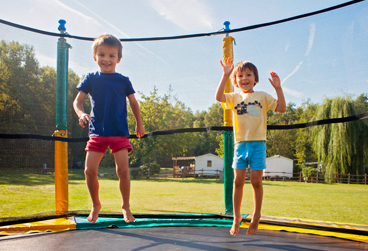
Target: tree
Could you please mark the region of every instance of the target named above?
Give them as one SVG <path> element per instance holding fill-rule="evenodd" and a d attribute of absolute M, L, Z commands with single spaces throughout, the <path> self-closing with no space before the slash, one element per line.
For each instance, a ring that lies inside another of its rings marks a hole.
<path fill-rule="evenodd" d="M 172 98 L 171 94 L 159 96 L 156 86 L 153 91 L 148 95 L 141 95 L 140 107 L 142 119 L 147 133 L 164 130 L 184 128 L 191 128 L 193 123 L 193 116 L 191 110 L 182 103 L 180 101 L 174 100 L 170 102 Z M 162 165 L 171 165 L 171 158 L 175 156 L 184 156 L 194 147 L 192 143 L 195 136 L 190 133 L 148 137 L 144 139 L 135 139 L 131 140 L 134 149 L 130 159 L 131 164 L 136 166 L 146 163 L 149 158 L 151 162 L 154 161 Z M 134 130 L 135 126 L 135 120 L 130 110 L 128 110 L 128 122 L 131 134 L 135 134 Z"/>
<path fill-rule="evenodd" d="M 281 155 L 291 159 L 295 159 L 295 150 L 296 130 L 267 130 L 267 156 Z M 298 115 L 295 108 L 295 104 L 289 102 L 287 106 L 286 112 L 282 114 L 280 113 L 275 113 L 271 111 L 268 111 L 268 125 L 288 125 L 296 123 L 299 119 Z"/>
<path fill-rule="evenodd" d="M 0 69 L 1 73 L 0 82 L 1 97 L 0 106 L 0 130 L 2 133 L 35 134 L 43 134 L 48 131 L 50 136 L 53 131 L 50 122 L 52 115 L 49 111 L 48 103 L 49 97 L 46 93 L 48 88 L 40 80 L 43 73 L 40 68 L 32 46 L 22 45 L 17 42 L 10 42 L 0 41 Z M 19 140 L 13 141 L 7 140 L 5 144 L 1 144 L 1 158 L 7 167 L 21 167 L 26 168 L 41 167 L 43 163 L 53 164 L 53 149 L 48 141 L 30 140 Z"/>
<path fill-rule="evenodd" d="M 316 162 L 318 158 L 317 157 L 313 150 L 313 144 L 311 136 L 310 138 L 311 132 L 311 128 L 304 128 L 302 129 L 297 129 L 296 133 L 295 148 L 295 156 L 297 161 L 299 165 L 303 165 L 307 162 Z M 304 123 L 311 122 L 315 116 L 315 112 L 318 106 L 314 104 L 310 103 L 310 101 L 305 101 L 296 111 L 298 114 L 299 119 L 298 123 Z"/>
<path fill-rule="evenodd" d="M 223 144 L 221 135 L 223 134 L 218 131 L 210 131 L 206 133 L 198 133 L 195 139 L 195 146 L 194 152 L 190 155 L 197 156 L 209 153 L 216 154 L 221 149 Z M 222 126 L 223 122 L 223 111 L 222 107 L 220 103 L 214 103 L 210 108 L 209 106 L 208 112 L 204 111 L 195 113 L 194 118 L 193 127 L 205 127 L 218 126 Z"/>
<path fill-rule="evenodd" d="M 10 42 L 0 41 L 0 55 L 1 69 L 6 75 L 6 81 L 2 82 L 1 89 L 4 99 L 2 103 L 3 108 L 1 112 L 4 115 L 11 116 L 13 117 L 12 126 L 6 126 L 6 128 L 1 128 L 3 132 L 12 133 L 22 133 L 27 132 L 37 133 L 37 127 L 35 122 L 39 121 L 40 114 L 37 114 L 39 106 L 38 98 L 39 100 L 38 86 L 39 66 L 34 54 L 33 47 L 26 45 L 21 45 L 17 42 Z"/>
<path fill-rule="evenodd" d="M 313 141 L 313 146 L 319 160 L 323 162 L 324 171 L 327 179 L 335 174 L 345 174 L 349 173 L 356 174 L 363 174 L 364 163 L 367 163 L 367 157 L 368 141 L 366 140 L 368 135 L 368 122 L 365 120 L 351 122 L 331 124 L 314 127 L 312 131 Z M 325 99 L 322 105 L 319 106 L 316 112 L 315 120 L 346 117 L 365 112 L 367 107 L 367 99 L 364 95 L 359 97 L 354 101 L 351 96 L 339 97 L 332 99 Z"/>
<path fill-rule="evenodd" d="M 10 42 L 0 41 L 0 132 L 5 133 L 29 134 L 52 135 L 55 130 L 56 90 L 56 70 L 50 67 L 45 67 L 41 68 L 35 56 L 34 50 L 32 46 L 19 44 L 18 42 Z M 6 144 L 2 144 L 0 151 L 2 155 L 4 166 L 30 168 L 34 167 L 40 168 L 44 162 L 51 166 L 53 165 L 53 142 L 40 140 L 7 140 Z M 74 72 L 70 71 L 69 76 L 69 83 L 79 82 L 78 78 Z M 69 159 L 76 153 L 71 151 Z M 68 100 L 71 100 L 71 95 L 68 93 Z"/>

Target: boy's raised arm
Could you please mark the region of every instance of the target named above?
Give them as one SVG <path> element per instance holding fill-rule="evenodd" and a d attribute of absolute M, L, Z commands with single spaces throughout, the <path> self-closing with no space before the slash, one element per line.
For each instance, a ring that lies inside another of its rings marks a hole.
<path fill-rule="evenodd" d="M 272 84 L 275 89 L 277 96 L 278 103 L 276 109 L 274 110 L 281 113 L 285 113 L 286 111 L 286 104 L 282 88 L 281 89 L 281 84 L 279 76 L 274 72 L 270 72 L 271 76 L 272 79 L 269 78 L 270 83 Z"/>
<path fill-rule="evenodd" d="M 220 59 L 221 66 L 223 67 L 223 74 L 217 89 L 216 95 L 215 97 L 217 101 L 222 102 L 226 102 L 226 98 L 224 94 L 225 87 L 228 80 L 234 67 L 233 62 L 230 58 L 225 58 L 223 63 Z"/>

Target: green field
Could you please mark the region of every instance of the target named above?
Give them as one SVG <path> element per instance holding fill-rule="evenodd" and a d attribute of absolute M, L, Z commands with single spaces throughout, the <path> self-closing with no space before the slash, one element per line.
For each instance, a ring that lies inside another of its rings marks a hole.
<path fill-rule="evenodd" d="M 264 200 L 262 212 L 263 216 L 274 216 L 351 223 L 368 225 L 368 185 L 328 184 L 318 184 L 275 181 L 264 181 Z M 199 179 L 189 178 L 185 179 L 161 178 L 146 180 L 131 180 L 131 208 L 134 213 L 152 213 L 156 214 L 175 213 L 210 213 L 219 214 L 224 213 L 224 200 L 223 183 L 214 179 Z M 50 174 L 11 173 L 1 172 L 0 189 L 0 217 L 28 215 L 53 211 L 55 207 L 54 188 L 54 176 Z M 90 210 L 91 204 L 82 171 L 69 175 L 69 210 Z M 100 196 L 103 207 L 102 212 L 119 212 L 121 203 L 117 179 L 110 179 L 111 175 L 106 175 L 100 182 Z M 242 208 L 242 214 L 251 214 L 253 210 L 252 189 L 248 180 L 244 187 L 244 194 Z"/>

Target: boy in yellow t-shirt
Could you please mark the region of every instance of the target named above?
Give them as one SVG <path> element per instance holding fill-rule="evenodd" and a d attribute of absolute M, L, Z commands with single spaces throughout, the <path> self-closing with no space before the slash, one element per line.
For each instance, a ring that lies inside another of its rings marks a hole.
<path fill-rule="evenodd" d="M 216 100 L 225 103 L 225 107 L 232 110 L 233 114 L 234 146 L 234 158 L 232 166 L 234 170 L 234 180 L 233 199 L 234 219 L 230 234 L 237 237 L 239 230 L 239 225 L 242 219 L 240 211 L 245 180 L 246 168 L 250 167 L 252 169 L 251 182 L 253 188 L 254 210 L 252 220 L 246 234 L 254 235 L 257 232 L 260 219 L 263 196 L 263 188 L 262 183 L 263 171 L 266 167 L 266 144 L 267 122 L 267 110 L 284 113 L 286 110 L 286 104 L 279 77 L 276 73 L 271 72 L 271 79 L 269 79 L 277 94 L 277 99 L 264 92 L 257 92 L 252 90 L 259 80 L 257 68 L 250 61 L 242 61 L 234 67 L 232 59 L 226 58 L 224 62 L 220 61 L 223 68 L 223 74 L 216 93 Z M 224 93 L 226 83 L 229 78 L 236 87 L 240 88 L 241 93 Z"/>

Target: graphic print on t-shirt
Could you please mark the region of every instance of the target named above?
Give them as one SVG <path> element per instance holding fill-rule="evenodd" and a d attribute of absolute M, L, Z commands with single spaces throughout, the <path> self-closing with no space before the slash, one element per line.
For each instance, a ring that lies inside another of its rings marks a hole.
<path fill-rule="evenodd" d="M 241 102 L 241 103 L 236 105 L 236 106 L 233 108 L 237 110 L 237 114 L 239 115 L 243 115 L 247 114 L 258 117 L 261 116 L 261 112 L 262 104 L 257 101 L 253 101 L 255 102 L 250 102 L 247 104 L 243 103 L 245 102 Z"/>

